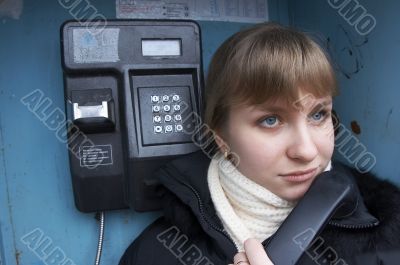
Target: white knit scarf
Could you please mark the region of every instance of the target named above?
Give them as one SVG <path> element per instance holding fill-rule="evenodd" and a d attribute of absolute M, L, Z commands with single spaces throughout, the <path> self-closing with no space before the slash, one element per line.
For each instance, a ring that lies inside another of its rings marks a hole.
<path fill-rule="evenodd" d="M 283 199 L 243 175 L 234 167 L 229 167 L 229 170 L 220 163 L 224 159 L 219 153 L 211 161 L 208 171 L 208 184 L 212 200 L 217 214 L 221 220 L 225 229 L 234 241 L 238 251 L 244 251 L 244 241 L 249 238 L 255 238 L 262 242 L 274 233 L 279 227 L 295 206 L 297 202 L 290 202 Z M 329 163 L 325 171 L 330 170 L 332 164 Z M 224 163 L 228 162 L 225 159 Z"/>

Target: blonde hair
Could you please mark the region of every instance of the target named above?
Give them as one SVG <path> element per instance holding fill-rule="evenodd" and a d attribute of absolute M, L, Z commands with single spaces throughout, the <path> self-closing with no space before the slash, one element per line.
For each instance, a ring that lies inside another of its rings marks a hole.
<path fill-rule="evenodd" d="M 301 89 L 312 94 L 316 97 L 321 97 L 330 95 L 335 96 L 337 92 L 336 78 L 328 57 L 317 43 L 304 33 L 291 28 L 272 23 L 262 23 L 236 33 L 224 42 L 215 53 L 210 64 L 205 88 L 206 92 L 205 123 L 213 130 L 221 129 L 228 116 L 230 108 L 241 104 L 250 105 L 259 104 L 271 100 L 284 98 L 289 102 L 294 102 L 298 97 Z"/>

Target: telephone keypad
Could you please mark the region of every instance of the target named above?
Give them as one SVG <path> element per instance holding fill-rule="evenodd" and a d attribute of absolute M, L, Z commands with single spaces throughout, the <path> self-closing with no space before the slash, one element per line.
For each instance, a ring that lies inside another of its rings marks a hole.
<path fill-rule="evenodd" d="M 179 132 L 177 133 L 183 132 L 182 118 L 181 113 L 181 107 L 179 104 L 181 97 L 177 94 L 170 95 L 150 95 L 150 101 L 152 104 L 154 131 L 155 134 L 166 133 Z"/>

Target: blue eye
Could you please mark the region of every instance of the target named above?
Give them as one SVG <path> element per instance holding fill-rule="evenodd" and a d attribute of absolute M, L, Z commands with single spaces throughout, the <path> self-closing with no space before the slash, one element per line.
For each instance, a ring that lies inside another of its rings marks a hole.
<path fill-rule="evenodd" d="M 274 127 L 279 124 L 279 119 L 275 116 L 270 116 L 266 118 L 261 121 L 261 125 L 265 127 L 271 128 Z"/>
<path fill-rule="evenodd" d="M 311 117 L 313 120 L 314 121 L 320 121 L 324 120 L 325 116 L 326 118 L 327 113 L 324 109 L 323 111 L 320 111 L 315 113 L 311 115 Z"/>

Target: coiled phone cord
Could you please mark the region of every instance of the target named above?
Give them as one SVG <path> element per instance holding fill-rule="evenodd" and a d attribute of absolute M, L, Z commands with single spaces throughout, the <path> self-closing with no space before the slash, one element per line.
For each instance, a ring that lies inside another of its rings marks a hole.
<path fill-rule="evenodd" d="M 105 216 L 104 212 L 98 212 L 96 215 L 97 218 L 95 219 L 99 219 L 100 222 L 99 237 L 97 251 L 95 263 L 95 265 L 99 265 L 100 263 L 101 256 L 103 244 L 104 236 L 104 226 Z"/>

